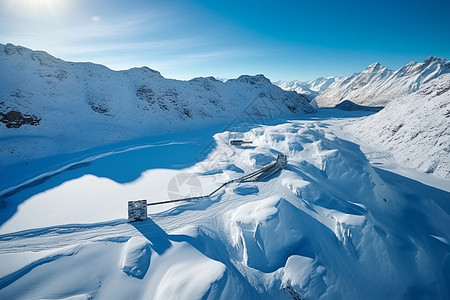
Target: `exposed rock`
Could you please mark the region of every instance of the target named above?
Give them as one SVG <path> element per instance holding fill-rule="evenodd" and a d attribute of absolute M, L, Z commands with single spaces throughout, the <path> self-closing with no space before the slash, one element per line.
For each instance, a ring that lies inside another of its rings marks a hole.
<path fill-rule="evenodd" d="M 33 115 L 26 115 L 28 114 L 23 115 L 21 112 L 12 110 L 6 113 L 4 113 L 0 112 L 0 122 L 5 123 L 7 128 L 18 128 L 25 124 L 28 125 L 34 125 L 34 126 L 38 125 L 41 120 L 41 119 Z"/>
<path fill-rule="evenodd" d="M 344 101 L 336 105 L 335 108 L 336 108 L 347 111 L 373 111 L 377 112 L 384 108 L 383 107 L 369 106 L 367 106 L 359 105 L 349 100 L 344 100 Z"/>
<path fill-rule="evenodd" d="M 155 97 L 155 94 L 153 90 L 148 85 L 144 85 L 140 87 L 139 88 L 136 93 L 136 96 L 141 100 L 148 102 L 150 105 L 155 104 L 156 101 L 154 97 Z"/>

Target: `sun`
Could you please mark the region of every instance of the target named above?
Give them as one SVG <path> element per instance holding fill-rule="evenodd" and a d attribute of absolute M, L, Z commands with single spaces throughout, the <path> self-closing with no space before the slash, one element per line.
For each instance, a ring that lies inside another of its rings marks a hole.
<path fill-rule="evenodd" d="M 56 2 L 58 2 L 59 1 L 51 0 L 30 0 L 26 2 L 28 2 L 36 9 L 52 10 L 54 7 Z"/>
<path fill-rule="evenodd" d="M 55 14 L 64 7 L 67 0 L 9 0 L 9 9 L 17 12 L 21 11 L 23 15 L 24 14 L 43 14 L 41 15 Z"/>

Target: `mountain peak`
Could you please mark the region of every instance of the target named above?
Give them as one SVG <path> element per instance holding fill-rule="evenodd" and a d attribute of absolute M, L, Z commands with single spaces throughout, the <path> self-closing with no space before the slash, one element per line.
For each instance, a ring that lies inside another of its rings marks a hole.
<path fill-rule="evenodd" d="M 447 61 L 443 58 L 432 56 L 430 56 L 423 62 L 427 64 L 429 63 L 436 62 L 444 63 Z"/>
<path fill-rule="evenodd" d="M 260 84 L 264 83 L 271 84 L 270 80 L 268 78 L 261 74 L 257 74 L 259 75 L 250 76 L 252 75 L 242 75 L 235 79 L 237 81 L 246 82 L 252 85 L 254 85 L 258 83 Z"/>
<path fill-rule="evenodd" d="M 5 44 L 7 45 L 1 44 L 0 45 L 1 46 L 2 46 L 4 54 L 9 55 L 13 55 L 18 54 L 23 55 L 27 53 L 32 53 L 33 51 L 25 47 L 19 45 L 15 45 L 10 43 Z"/>
<path fill-rule="evenodd" d="M 146 66 L 141 66 L 143 67 L 134 67 L 126 71 L 131 72 L 135 72 L 140 73 L 138 72 L 145 74 L 156 75 L 160 77 L 163 77 L 160 72 L 150 68 Z"/>
<path fill-rule="evenodd" d="M 377 70 L 387 68 L 385 67 L 378 62 L 374 62 L 376 63 L 373 63 L 366 68 L 366 70 Z"/>
<path fill-rule="evenodd" d="M 349 76 L 341 79 L 319 94 L 315 99 L 320 106 L 334 106 L 344 99 L 348 99 L 357 104 L 368 106 L 383 106 L 400 96 L 407 95 L 418 90 L 421 85 L 441 76 L 443 74 L 450 73 L 450 63 L 443 58 L 430 56 L 423 62 L 411 62 L 395 71 L 388 69 L 377 62 L 370 65 L 362 72 L 355 75 Z"/>

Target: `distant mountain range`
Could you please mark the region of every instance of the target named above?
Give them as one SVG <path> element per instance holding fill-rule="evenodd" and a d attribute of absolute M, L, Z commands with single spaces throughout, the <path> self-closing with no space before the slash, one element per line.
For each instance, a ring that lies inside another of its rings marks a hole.
<path fill-rule="evenodd" d="M 372 153 L 385 153 L 401 165 L 437 175 L 443 178 L 450 179 L 450 62 L 442 58 L 430 57 L 423 62 L 411 62 L 395 71 L 386 68 L 378 63 L 374 63 L 361 72 L 347 77 L 335 77 L 321 78 L 308 82 L 293 81 L 289 82 L 275 82 L 283 89 L 295 91 L 310 98 L 312 103 L 317 102 L 319 107 L 335 107 L 345 110 L 358 110 L 381 111 L 369 117 L 360 119 L 346 127 L 349 131 L 359 139 L 374 148 Z"/>
<path fill-rule="evenodd" d="M 359 105 L 372 106 L 386 106 L 390 101 L 415 92 L 424 84 L 442 75 L 450 72 L 450 62 L 444 59 L 431 56 L 423 62 L 411 62 L 395 71 L 387 68 L 378 63 L 372 64 L 360 73 L 356 73 L 347 77 L 337 77 L 319 78 L 313 81 L 307 82 L 301 82 L 297 81 L 285 82 L 281 81 L 274 83 L 286 90 L 291 90 L 309 97 L 317 103 L 319 107 L 333 107 L 345 100 L 349 100 Z"/>
<path fill-rule="evenodd" d="M 310 98 L 315 104 L 315 99 L 319 94 L 325 90 L 340 77 L 336 77 L 332 76 L 327 78 L 321 77 L 315 80 L 306 82 L 298 81 L 280 81 L 274 82 L 274 84 L 285 90 L 290 91 L 294 91 L 298 93 L 306 96 Z"/>

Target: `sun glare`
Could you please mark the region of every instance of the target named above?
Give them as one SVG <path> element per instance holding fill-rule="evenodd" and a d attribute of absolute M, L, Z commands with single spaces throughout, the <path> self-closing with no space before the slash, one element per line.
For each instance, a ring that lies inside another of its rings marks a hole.
<path fill-rule="evenodd" d="M 64 7 L 66 1 L 58 0 L 11 0 L 10 3 L 10 8 L 23 13 L 34 14 L 41 14 L 46 15 L 51 14 L 55 14 Z"/>
<path fill-rule="evenodd" d="M 44 10 L 52 10 L 52 3 L 53 5 L 55 1 L 49 0 L 33 0 L 29 1 L 26 2 L 29 2 L 35 9 Z"/>

